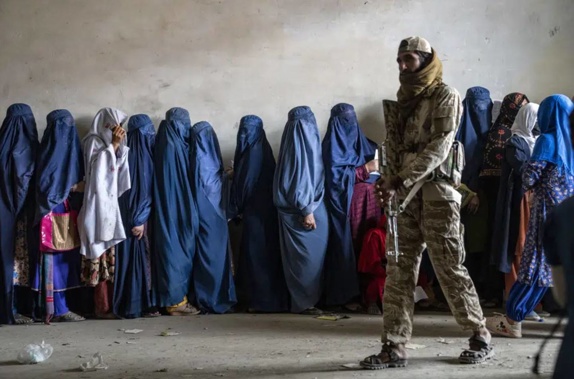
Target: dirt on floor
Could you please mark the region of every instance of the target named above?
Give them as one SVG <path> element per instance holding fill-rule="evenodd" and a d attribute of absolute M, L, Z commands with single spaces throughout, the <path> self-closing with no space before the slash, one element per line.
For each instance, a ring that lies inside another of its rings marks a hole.
<path fill-rule="evenodd" d="M 28 326 L 4 326 L 0 328 L 0 378 L 26 378 L 49 379 L 84 378 L 88 379 L 185 378 L 199 379 L 208 378 L 306 378 L 311 379 L 342 378 L 465 378 L 535 378 L 530 372 L 536 354 L 543 339 L 550 331 L 556 320 L 552 318 L 542 323 L 528 322 L 523 325 L 524 339 L 494 339 L 496 356 L 486 364 L 469 366 L 458 364 L 456 359 L 467 344 L 468 334 L 459 329 L 450 314 L 429 314 L 415 315 L 415 327 L 408 368 L 377 371 L 367 371 L 352 367 L 364 357 L 378 352 L 380 348 L 379 336 L 382 322 L 381 316 L 353 315 L 348 319 L 333 321 L 322 321 L 309 316 L 282 314 L 275 315 L 243 314 L 151 318 L 130 320 L 90 320 L 78 323 L 36 324 Z M 46 362 L 33 365 L 21 365 L 16 362 L 17 353 L 27 345 L 43 341 L 53 346 L 54 353 Z M 548 343 L 541 361 L 542 378 L 550 378 L 560 341 L 557 337 Z M 99 351 L 109 369 L 93 372 L 83 372 L 78 368 Z M 138 334 L 126 334 L 129 329 L 142 329 Z"/>

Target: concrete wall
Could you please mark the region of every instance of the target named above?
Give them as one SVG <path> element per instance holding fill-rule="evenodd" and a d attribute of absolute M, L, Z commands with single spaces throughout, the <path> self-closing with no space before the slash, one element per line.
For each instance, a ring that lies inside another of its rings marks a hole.
<path fill-rule="evenodd" d="M 44 129 L 46 113 L 57 108 L 68 108 L 75 116 L 83 133 L 99 108 L 106 106 L 118 107 L 129 114 L 148 113 L 157 124 L 169 107 L 181 106 L 189 109 L 193 121 L 209 120 L 217 130 L 226 160 L 232 155 L 237 125 L 241 116 L 252 112 L 263 118 L 272 144 L 278 146 L 288 109 L 305 103 L 313 108 L 322 132 L 326 129 L 330 108 L 338 102 L 348 102 L 355 105 L 364 130 L 372 138 L 379 139 L 383 136 L 381 98 L 394 98 L 398 85 L 395 51 L 401 38 L 419 34 L 430 40 L 444 62 L 445 81 L 464 93 L 469 86 L 480 85 L 489 88 L 496 99 L 511 91 L 523 91 L 533 100 L 539 101 L 546 95 L 558 92 L 572 95 L 574 80 L 574 1 L 570 0 L 377 0 L 50 0 L 0 0 L 0 112 L 13 102 L 27 102 L 33 107 L 40 131 Z"/>

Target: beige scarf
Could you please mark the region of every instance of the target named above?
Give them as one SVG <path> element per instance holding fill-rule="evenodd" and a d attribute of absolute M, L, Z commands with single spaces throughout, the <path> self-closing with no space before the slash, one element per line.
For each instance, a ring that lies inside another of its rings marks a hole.
<path fill-rule="evenodd" d="M 397 98 L 400 108 L 401 118 L 405 119 L 410 116 L 426 93 L 441 83 L 442 83 L 442 63 L 438 58 L 436 53 L 433 48 L 432 53 L 433 53 L 431 62 L 421 70 L 413 73 L 413 72 L 400 73 L 399 79 L 401 86 L 397 94 Z"/>

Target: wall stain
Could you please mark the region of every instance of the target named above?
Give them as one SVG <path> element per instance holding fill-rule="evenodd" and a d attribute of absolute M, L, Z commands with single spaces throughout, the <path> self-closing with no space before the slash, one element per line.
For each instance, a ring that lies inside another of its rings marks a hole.
<path fill-rule="evenodd" d="M 549 36 L 552 38 L 558 34 L 560 30 L 560 26 L 555 26 L 554 28 L 549 31 Z"/>

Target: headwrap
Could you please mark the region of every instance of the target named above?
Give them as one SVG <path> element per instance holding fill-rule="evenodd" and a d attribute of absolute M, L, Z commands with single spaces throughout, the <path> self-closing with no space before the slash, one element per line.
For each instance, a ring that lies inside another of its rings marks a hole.
<path fill-rule="evenodd" d="M 436 86 L 442 83 L 442 64 L 437 55 L 436 51 L 431 48 L 432 58 L 427 66 L 416 72 L 400 72 L 399 79 L 401 85 L 397 94 L 397 99 L 399 104 L 402 119 L 405 120 L 415 109 L 425 94 Z M 399 48 L 399 52 L 410 51 Z"/>
<path fill-rule="evenodd" d="M 61 109 L 50 112 L 47 117 L 47 125 L 42 138 L 36 168 L 36 198 L 37 212 L 35 221 L 39 222 L 41 217 L 47 214 L 55 207 L 67 199 L 72 186 L 84 179 L 84 159 L 81 145 L 74 119 L 68 110 Z"/>
<path fill-rule="evenodd" d="M 537 116 L 539 105 L 535 103 L 528 103 L 520 109 L 518 113 L 512 126 L 511 131 L 512 135 L 516 135 L 522 137 L 527 143 L 530 149 L 531 155 L 537 138 L 538 137 L 533 135 L 533 131 L 537 126 Z"/>
<path fill-rule="evenodd" d="M 501 107 L 500 113 L 488 133 L 482 168 L 480 176 L 501 176 L 502 161 L 504 157 L 504 150 L 507 140 L 511 137 L 511 133 L 510 129 L 520 108 L 529 102 L 527 96 L 521 93 L 511 93 L 504 97 Z"/>
<path fill-rule="evenodd" d="M 537 139 L 531 159 L 533 161 L 544 161 L 552 163 L 572 175 L 574 175 L 574 156 L 571 139 L 571 135 L 569 121 L 569 116 L 574 108 L 572 101 L 566 95 L 552 95 L 543 100 L 540 105 L 538 115 L 538 122 L 542 135 Z"/>

